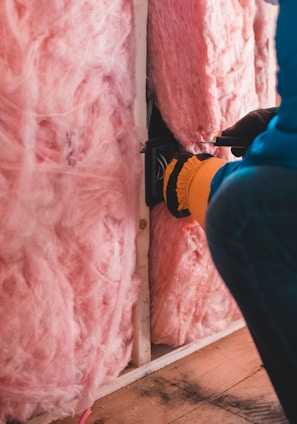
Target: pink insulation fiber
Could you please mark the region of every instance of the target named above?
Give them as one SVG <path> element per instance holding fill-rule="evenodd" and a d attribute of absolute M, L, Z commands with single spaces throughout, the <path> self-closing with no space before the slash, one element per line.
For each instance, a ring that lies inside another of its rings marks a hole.
<path fill-rule="evenodd" d="M 238 309 L 227 289 L 222 283 L 206 249 L 206 241 L 204 232 L 193 219 L 187 218 L 178 220 L 167 212 L 163 205 L 159 203 L 152 212 L 153 232 L 153 237 L 150 256 L 152 263 L 151 278 L 153 283 L 151 293 L 153 305 L 151 322 L 153 342 L 158 343 L 163 343 L 175 346 L 179 346 L 187 342 L 192 342 L 200 340 L 217 332 L 225 330 L 227 326 L 241 317 Z"/>
<path fill-rule="evenodd" d="M 208 140 L 250 111 L 259 107 L 273 106 L 269 101 L 269 85 L 273 47 L 270 39 L 274 29 L 275 13 L 273 6 L 265 4 L 263 0 L 215 0 L 191 1 L 149 0 L 148 48 L 148 82 L 150 94 L 154 99 L 167 126 L 186 149 L 195 153 L 206 151 L 228 160 L 233 159 L 228 148 L 215 148 L 199 144 L 203 140 Z M 203 229 L 189 218 L 178 220 L 170 215 L 164 204 L 158 204 L 152 212 L 150 255 L 151 259 L 152 339 L 154 343 L 164 343 L 176 346 L 205 337 L 225 329 L 241 317 L 234 302 L 214 268 L 208 249 Z"/>
<path fill-rule="evenodd" d="M 0 135 L 1 139 L 0 162 L 0 341 L 0 422 L 7 420 L 25 421 L 46 411 L 54 418 L 82 412 L 92 404 L 98 387 L 118 375 L 130 360 L 133 334 L 132 310 L 136 300 L 139 283 L 135 270 L 135 241 L 138 219 L 139 148 L 133 115 L 135 92 L 135 48 L 132 0 L 1 0 L 0 5 Z"/>
<path fill-rule="evenodd" d="M 180 0 L 175 1 L 165 0 L 161 2 L 149 0 L 148 49 L 149 53 L 148 66 L 148 79 L 150 91 L 156 102 L 167 125 L 184 147 L 190 149 L 199 141 L 209 139 L 254 108 L 267 106 L 268 98 L 269 49 L 269 36 L 271 29 L 274 8 L 260 0 L 232 0 L 227 2 L 223 0 L 184 1 Z"/>

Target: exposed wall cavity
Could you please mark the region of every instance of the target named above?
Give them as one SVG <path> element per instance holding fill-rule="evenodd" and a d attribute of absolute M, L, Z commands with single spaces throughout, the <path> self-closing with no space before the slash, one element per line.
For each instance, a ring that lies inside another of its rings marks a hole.
<path fill-rule="evenodd" d="M 210 139 L 250 111 L 259 107 L 271 106 L 271 57 L 273 50 L 270 41 L 274 26 L 274 8 L 260 0 L 219 0 L 191 1 L 149 0 L 148 48 L 148 81 L 149 89 L 168 127 L 183 146 L 194 153 L 205 151 L 228 160 L 233 160 L 229 148 L 215 148 L 198 143 Z M 151 260 L 152 340 L 156 343 L 165 343 L 176 346 L 199 339 L 224 329 L 241 315 L 213 266 L 203 230 L 190 218 L 179 220 L 170 216 L 164 204 L 158 204 L 152 211 L 152 232 L 150 256 Z"/>

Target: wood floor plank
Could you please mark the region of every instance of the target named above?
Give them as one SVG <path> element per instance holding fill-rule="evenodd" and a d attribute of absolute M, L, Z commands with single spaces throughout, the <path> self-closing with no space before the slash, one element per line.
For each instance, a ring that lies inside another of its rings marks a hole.
<path fill-rule="evenodd" d="M 189 413 L 170 423 L 171 424 L 208 424 L 250 424 L 250 421 L 235 414 L 218 407 L 207 402 L 202 402 L 199 406 Z"/>
<path fill-rule="evenodd" d="M 95 402 L 92 408 L 92 413 L 88 419 L 87 424 L 209 424 L 243 424 L 247 423 L 260 424 L 282 424 L 286 423 L 275 394 L 247 329 L 244 328 L 192 354 L 133 383 Z M 59 420 L 56 424 L 78 424 L 79 417 Z"/>
<path fill-rule="evenodd" d="M 108 396 L 96 402 L 92 408 L 92 414 L 88 420 L 88 424 L 145 424 L 165 424 L 173 421 L 193 410 L 199 402 L 199 397 L 197 396 L 194 401 L 186 392 L 161 377 L 155 377 L 147 376 L 139 381 Z M 73 419 L 65 419 L 62 424 L 73 424 Z"/>
<path fill-rule="evenodd" d="M 247 419 L 256 424 L 260 423 L 279 424 L 288 424 L 273 388 L 270 383 L 269 379 L 264 369 L 260 369 L 259 371 L 240 382 L 225 392 L 212 399 L 215 404 L 229 411 L 237 414 L 242 417 Z"/>
<path fill-rule="evenodd" d="M 183 388 L 192 384 L 199 386 L 204 388 L 205 395 L 210 396 L 215 393 L 223 392 L 248 376 L 253 374 L 260 368 L 262 363 L 247 328 L 243 328 L 235 333 L 219 341 L 196 352 L 191 355 L 164 368 L 161 372 L 166 374 L 166 378 L 177 384 Z"/>

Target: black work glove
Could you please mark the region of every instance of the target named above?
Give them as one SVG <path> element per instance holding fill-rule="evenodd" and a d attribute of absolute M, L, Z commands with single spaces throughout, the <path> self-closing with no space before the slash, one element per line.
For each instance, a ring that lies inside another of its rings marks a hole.
<path fill-rule="evenodd" d="M 222 136 L 232 136 L 240 138 L 241 137 L 249 141 L 243 142 L 243 147 L 235 147 L 231 148 L 231 152 L 238 157 L 244 156 L 244 155 L 256 136 L 265 131 L 270 121 L 277 113 L 278 107 L 271 107 L 273 108 L 259 109 L 250 112 L 238 121 L 232 126 L 228 128 L 222 132 Z"/>

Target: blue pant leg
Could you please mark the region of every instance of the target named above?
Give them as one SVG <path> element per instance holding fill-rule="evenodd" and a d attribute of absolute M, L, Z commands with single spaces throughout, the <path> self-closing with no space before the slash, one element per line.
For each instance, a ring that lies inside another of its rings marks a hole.
<path fill-rule="evenodd" d="M 297 170 L 293 169 L 268 166 L 243 168 L 227 178 L 210 202 L 206 219 L 206 232 L 211 253 L 215 264 L 227 286 L 239 305 L 283 408 L 291 423 L 297 423 Z"/>

